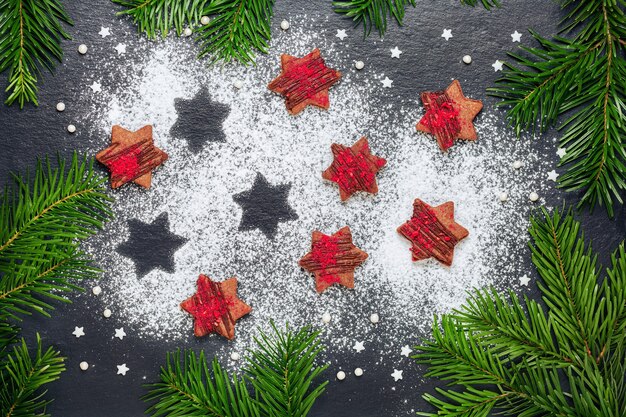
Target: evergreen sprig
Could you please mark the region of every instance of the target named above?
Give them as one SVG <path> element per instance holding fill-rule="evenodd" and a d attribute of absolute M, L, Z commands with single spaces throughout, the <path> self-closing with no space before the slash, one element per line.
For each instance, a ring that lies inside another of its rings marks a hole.
<path fill-rule="evenodd" d="M 557 209 L 552 215 L 545 211 L 532 219 L 530 231 L 532 238 L 532 260 L 541 278 L 538 284 L 546 308 L 525 296 L 522 302 L 513 292 L 503 295 L 492 289 L 476 290 L 459 310 L 435 319 L 432 339 L 424 342 L 415 358 L 429 368 L 427 375 L 447 381 L 450 388 L 437 390 L 438 395 L 425 394 L 424 398 L 436 408 L 437 413 L 419 413 L 424 416 L 488 416 L 493 412 L 522 416 L 618 417 L 626 415 L 626 254 L 623 242 L 612 256 L 612 265 L 602 278 L 595 255 L 585 241 L 578 222 L 574 220 L 571 211 L 563 213 Z"/>
<path fill-rule="evenodd" d="M 416 0 L 334 0 L 333 5 L 336 12 L 354 20 L 355 26 L 363 25 L 365 37 L 371 33 L 372 28 L 376 29 L 381 37 L 384 35 L 387 29 L 388 21 L 395 20 L 398 25 L 402 26 L 407 7 L 410 6 L 416 7 Z M 472 6 L 472 7 L 480 3 L 487 9 L 500 6 L 499 0 L 460 0 L 461 4 Z"/>
<path fill-rule="evenodd" d="M 319 333 L 307 327 L 294 331 L 289 328 L 279 329 L 272 323 L 272 334 L 262 333 L 259 338 L 255 338 L 256 349 L 250 351 L 241 377 L 226 372 L 215 358 L 209 365 L 203 351 L 197 356 L 193 351 L 177 352 L 167 355 L 166 366 L 162 367 L 160 382 L 149 385 L 151 392 L 143 399 L 153 403 L 147 411 L 152 416 L 176 417 L 180 416 L 195 417 L 305 417 L 315 401 L 324 391 L 327 381 L 313 387 L 314 381 L 327 368 L 315 366 L 315 361 L 322 348 L 318 339 Z"/>
<path fill-rule="evenodd" d="M 509 53 L 515 63 L 505 63 L 507 69 L 496 87 L 489 90 L 492 95 L 503 99 L 498 105 L 508 107 L 508 119 L 518 133 L 524 129 L 544 131 L 565 117 L 560 127 L 564 132 L 559 144 L 567 150 L 559 165 L 568 167 L 567 172 L 559 177 L 559 186 L 569 191 L 582 191 L 579 206 L 588 205 L 592 208 L 597 204 L 605 207 L 611 217 L 614 213 L 614 202 L 622 203 L 621 193 L 626 189 L 626 154 L 624 136 L 626 125 L 626 87 L 623 82 L 626 77 L 626 2 L 622 0 L 609 1 L 599 0 L 561 0 L 561 4 L 568 12 L 562 22 L 563 34 L 574 34 L 571 38 L 560 36 L 546 38 L 531 30 L 531 35 L 538 42 L 538 47 L 521 47 L 524 54 Z"/>
<path fill-rule="evenodd" d="M 0 72 L 8 71 L 9 82 L 6 91 L 9 95 L 5 102 L 10 105 L 16 101 L 22 109 L 26 102 L 38 103 L 37 96 L 38 92 L 37 81 L 42 67 L 52 71 L 56 61 L 60 62 L 62 58 L 61 40 L 70 38 L 63 28 L 63 24 L 73 24 L 59 0 L 0 0 Z"/>

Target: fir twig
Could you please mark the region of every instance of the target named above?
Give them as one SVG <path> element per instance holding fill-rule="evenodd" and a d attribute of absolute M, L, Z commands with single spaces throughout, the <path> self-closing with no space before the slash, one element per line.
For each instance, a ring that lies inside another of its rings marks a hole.
<path fill-rule="evenodd" d="M 533 262 L 541 278 L 539 286 L 548 311 L 544 311 L 538 303 L 526 298 L 522 302 L 511 291 L 506 297 L 493 290 L 476 290 L 461 309 L 435 320 L 432 339 L 424 342 L 415 358 L 429 368 L 427 375 L 449 381 L 450 389 L 437 389 L 438 395 L 427 394 L 423 397 L 436 408 L 437 413 L 419 413 L 424 416 L 489 416 L 492 412 L 529 417 L 550 415 L 578 417 L 587 416 L 617 417 L 626 415 L 626 322 L 626 254 L 623 242 L 612 256 L 612 265 L 601 279 L 594 254 L 584 240 L 579 223 L 574 220 L 571 212 L 562 213 L 558 210 L 551 214 L 544 210 L 542 214 L 532 219 L 531 228 Z"/>
<path fill-rule="evenodd" d="M 561 5 L 569 11 L 562 23 L 564 33 L 577 33 L 570 39 L 560 36 L 548 39 L 531 30 L 531 34 L 538 43 L 538 47 L 520 47 L 525 54 L 509 54 L 515 63 L 506 63 L 506 71 L 496 87 L 489 89 L 491 94 L 502 99 L 499 105 L 508 107 L 508 118 L 518 134 L 523 129 L 537 129 L 543 132 L 568 113 L 568 117 L 560 127 L 564 132 L 559 144 L 567 150 L 559 165 L 568 167 L 567 172 L 559 178 L 559 186 L 569 191 L 583 191 L 578 207 L 588 205 L 593 209 L 596 204 L 605 206 L 609 215 L 613 216 L 615 202 L 622 203 L 621 193 L 626 189 L 626 148 L 624 144 L 626 87 L 622 81 L 626 78 L 626 16 L 624 12 L 625 0 L 607 2 L 602 0 L 562 0 Z"/>
<path fill-rule="evenodd" d="M 10 105 L 16 101 L 22 109 L 26 102 L 31 102 L 37 105 L 37 80 L 41 66 L 52 71 L 56 61 L 61 61 L 63 54 L 60 44 L 61 40 L 70 38 L 63 28 L 63 24 L 73 24 L 59 0 L 0 0 L 0 72 L 9 71 L 9 81 L 6 91 L 9 95 L 5 102 Z"/>

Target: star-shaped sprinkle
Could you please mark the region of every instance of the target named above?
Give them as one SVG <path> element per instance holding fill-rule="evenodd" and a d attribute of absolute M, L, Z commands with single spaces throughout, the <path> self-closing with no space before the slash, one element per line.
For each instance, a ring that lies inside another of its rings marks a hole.
<path fill-rule="evenodd" d="M 102 91 L 101 87 L 101 83 L 94 81 L 90 87 L 88 88 L 91 88 L 93 93 L 97 93 Z"/>
<path fill-rule="evenodd" d="M 451 29 L 444 29 L 442 34 L 441 37 L 445 38 L 446 41 L 453 37 Z"/>
<path fill-rule="evenodd" d="M 236 321 L 250 312 L 252 308 L 237 297 L 237 278 L 231 278 L 221 282 L 215 282 L 205 275 L 200 275 L 197 281 L 197 292 L 191 297 L 181 303 L 181 308 L 193 316 L 194 320 L 194 333 L 198 338 L 211 333 L 217 333 L 228 339 L 233 339 L 235 335 L 235 325 Z"/>
<path fill-rule="evenodd" d="M 152 223 L 145 223 L 137 219 L 132 219 L 128 221 L 128 227 L 130 235 L 127 241 L 121 244 L 117 248 L 117 252 L 133 260 L 136 270 L 137 277 L 143 277 L 154 269 L 160 269 L 174 274 L 175 270 L 174 253 L 188 240 L 170 232 L 168 215 L 165 211 L 157 217 Z"/>
<path fill-rule="evenodd" d="M 519 278 L 520 281 L 520 285 L 527 286 L 529 285 L 530 279 L 526 274 Z"/>
<path fill-rule="evenodd" d="M 566 148 L 558 148 L 556 154 L 561 158 L 563 158 L 566 154 Z"/>
<path fill-rule="evenodd" d="M 290 206 L 288 202 L 288 197 L 291 186 L 291 183 L 282 184 L 274 186 L 269 183 L 261 173 L 257 173 L 257 175 L 251 189 L 233 196 L 234 201 L 242 208 L 242 218 L 238 230 L 243 231 L 258 229 L 262 231 L 268 239 L 273 239 L 278 229 L 279 223 L 298 219 L 298 215 Z"/>
<path fill-rule="evenodd" d="M 359 353 L 364 350 L 365 350 L 364 343 L 362 342 L 357 341 L 353 347 L 354 350 L 358 353 Z"/>
<path fill-rule="evenodd" d="M 495 72 L 502 71 L 503 69 L 503 62 L 499 60 L 497 60 L 492 64 L 492 68 L 493 66 Z"/>
<path fill-rule="evenodd" d="M 412 244 L 411 249 L 413 261 L 423 260 L 432 257 L 449 267 L 452 263 L 455 245 L 469 235 L 469 231 L 454 221 L 454 202 L 446 202 L 436 207 L 432 207 L 421 200 L 417 198 L 414 203 L 414 210 L 411 219 L 397 229 L 399 233 L 409 240 Z"/>
<path fill-rule="evenodd" d="M 391 54 L 391 58 L 400 58 L 400 56 L 402 53 L 402 52 L 397 46 L 392 49 L 390 49 Z"/>
<path fill-rule="evenodd" d="M 75 325 L 75 328 L 73 332 L 72 333 L 76 338 L 80 338 L 80 337 L 85 335 L 84 331 L 84 327 L 76 327 Z"/>
<path fill-rule="evenodd" d="M 383 86 L 383 88 L 391 88 L 392 86 L 393 80 L 389 79 L 386 75 L 385 77 L 381 82 Z"/>
<path fill-rule="evenodd" d="M 407 345 L 406 345 L 401 348 L 401 355 L 408 357 L 412 351 L 412 349 Z"/>
<path fill-rule="evenodd" d="M 127 372 L 129 369 L 126 365 L 125 363 L 121 365 L 117 365 L 117 375 L 121 375 L 125 376 Z"/>
<path fill-rule="evenodd" d="M 126 335 L 126 334 L 123 327 L 122 328 L 116 329 L 115 330 L 115 337 L 119 338 L 121 341 Z"/>
<path fill-rule="evenodd" d="M 551 170 L 553 171 L 548 172 L 547 180 L 554 181 L 552 182 L 557 182 L 557 180 L 559 175 L 555 170 Z"/>
<path fill-rule="evenodd" d="M 335 182 L 339 185 L 340 197 L 342 201 L 346 200 L 353 194 L 358 191 L 362 191 L 374 194 L 378 193 L 378 186 L 376 180 L 376 173 L 385 166 L 386 160 L 372 154 L 370 150 L 367 138 L 363 137 L 350 147 L 338 144 L 332 144 L 331 147 L 334 159 L 330 166 L 323 172 L 322 177 L 327 180 Z"/>
<path fill-rule="evenodd" d="M 113 48 L 117 51 L 118 55 L 121 55 L 126 53 L 126 45 L 122 43 L 118 43 L 118 45 Z"/>
<path fill-rule="evenodd" d="M 394 371 L 391 375 L 394 379 L 395 383 L 396 382 L 399 380 L 403 379 L 403 377 L 402 375 L 403 371 L 401 370 L 394 369 Z"/>
<path fill-rule="evenodd" d="M 104 38 L 111 35 L 110 30 L 110 28 L 101 27 L 101 28 L 98 34 L 103 38 Z"/>
<path fill-rule="evenodd" d="M 416 126 L 417 130 L 434 135 L 441 150 L 446 151 L 453 145 L 456 139 L 468 140 L 472 141 L 477 139 L 476 131 L 473 125 L 473 120 L 483 107 L 482 102 L 464 97 L 459 80 L 454 80 L 444 91 L 430 92 L 424 92 L 420 94 L 426 113 Z"/>
<path fill-rule="evenodd" d="M 299 265 L 315 275 L 317 293 L 321 293 L 334 284 L 342 285 L 348 288 L 354 288 L 354 270 L 366 260 L 368 255 L 353 244 L 351 231 L 349 227 L 345 226 L 331 236 L 326 235 L 317 230 L 312 233 L 312 240 L 311 251 L 304 256 L 299 262 Z"/>
<path fill-rule="evenodd" d="M 512 40 L 512 42 L 521 42 L 521 36 L 523 35 L 516 30 L 515 32 L 511 34 Z"/>
<path fill-rule="evenodd" d="M 290 114 L 297 114 L 310 104 L 327 110 L 330 105 L 328 89 L 339 80 L 342 73 L 326 66 L 319 49 L 315 48 L 310 54 L 300 58 L 285 54 L 281 55 L 282 73 L 268 85 L 269 89 L 284 96 L 286 108 Z"/>
<path fill-rule="evenodd" d="M 338 28 L 336 35 L 335 36 L 339 38 L 339 39 L 343 41 L 348 36 L 346 32 L 347 31 L 343 29 L 339 30 Z"/>
<path fill-rule="evenodd" d="M 168 159 L 168 155 L 154 145 L 152 130 L 152 126 L 148 125 L 134 132 L 125 129 L 115 124 L 112 129 L 111 145 L 95 155 L 97 160 L 108 167 L 111 173 L 111 188 L 117 188 L 129 182 L 133 182 L 145 188 L 150 188 L 153 170 Z"/>

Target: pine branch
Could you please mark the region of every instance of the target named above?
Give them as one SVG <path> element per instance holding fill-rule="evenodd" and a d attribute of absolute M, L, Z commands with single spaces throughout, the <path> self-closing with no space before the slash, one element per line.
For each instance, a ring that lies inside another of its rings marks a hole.
<path fill-rule="evenodd" d="M 226 62 L 235 61 L 246 64 L 254 61 L 256 51 L 267 53 L 271 32 L 270 24 L 273 13 L 274 0 L 213 0 L 203 9 L 203 15 L 212 16 L 210 23 L 197 29 L 198 39 L 201 45 L 201 51 L 199 57 L 210 56 L 210 62 L 222 61 Z"/>
<path fill-rule="evenodd" d="M 415 358 L 429 368 L 427 375 L 448 381 L 451 388 L 423 396 L 439 413 L 420 413 L 425 416 L 443 415 L 452 416 L 488 416 L 494 413 L 530 417 L 544 415 L 574 417 L 590 416 L 617 417 L 626 415 L 626 255 L 623 242 L 613 255 L 611 268 L 607 269 L 605 278 L 600 276 L 595 256 L 585 241 L 578 222 L 574 221 L 571 211 L 549 213 L 545 210 L 531 220 L 532 260 L 542 280 L 538 285 L 547 309 L 545 313 L 538 303 L 525 298 L 523 303 L 511 292 L 506 296 L 496 293 L 493 289 L 476 291 L 459 310 L 435 320 L 432 339 L 424 342 Z"/>
<path fill-rule="evenodd" d="M 79 241 L 93 235 L 112 215 L 109 205 L 110 198 L 104 194 L 103 179 L 93 173 L 93 162 L 81 161 L 75 153 L 68 167 L 60 158 L 58 168 L 53 169 L 47 159 L 44 163 L 38 162 L 33 180 L 14 175 L 14 183 L 6 187 L 0 202 L 0 311 L 15 319 L 17 314 L 28 314 L 31 310 L 43 313 L 52 308 L 44 299 L 66 300 L 57 293 L 77 289 L 69 280 L 94 277 L 98 270 L 91 266 L 89 260 L 77 247 Z"/>
<path fill-rule="evenodd" d="M 622 203 L 621 193 L 626 189 L 626 152 L 623 139 L 626 124 L 625 111 L 626 88 L 621 81 L 626 77 L 626 20 L 624 0 L 609 2 L 598 0 L 561 0 L 562 5 L 569 11 L 562 23 L 564 33 L 576 33 L 571 39 L 558 36 L 549 40 L 530 30 L 531 34 L 540 46 L 536 48 L 520 47 L 525 55 L 509 54 L 515 63 L 506 65 L 507 69 L 496 87 L 489 89 L 491 94 L 502 99 L 498 106 L 508 107 L 508 119 L 518 134 L 524 129 L 544 131 L 571 112 L 576 112 L 563 122 L 559 128 L 565 130 L 560 144 L 568 150 L 560 165 L 568 167 L 568 171 L 559 178 L 559 186 L 569 191 L 584 191 L 578 206 L 589 205 L 592 210 L 596 204 L 605 206 L 609 215 L 613 216 L 615 202 Z"/>
<path fill-rule="evenodd" d="M 39 334 L 37 337 L 37 347 L 34 352 L 30 352 L 24 340 L 14 348 L 11 353 L 1 365 L 0 374 L 0 416 L 35 416 L 46 417 L 45 406 L 51 402 L 42 398 L 46 391 L 42 391 L 42 387 L 58 379 L 60 375 L 65 369 L 63 364 L 64 358 L 61 357 L 59 352 L 49 348 L 44 352 Z"/>
<path fill-rule="evenodd" d="M 500 7 L 501 5 L 500 1 L 498 0 L 461 0 L 461 3 L 467 5 L 474 7 L 475 6 L 479 3 L 482 4 L 485 9 L 489 10 L 493 7 Z"/>
<path fill-rule="evenodd" d="M 61 62 L 63 54 L 60 43 L 62 39 L 71 39 L 64 29 L 63 24 L 73 24 L 59 0 L 0 0 L 0 67 L 0 72 L 9 71 L 9 82 L 6 90 L 9 94 L 6 103 L 10 105 L 17 101 L 22 109 L 26 102 L 31 102 L 37 105 L 37 78 L 42 67 L 52 71 L 56 61 Z"/>
<path fill-rule="evenodd" d="M 161 37 L 166 37 L 170 30 L 175 29 L 179 37 L 186 27 L 192 27 L 197 25 L 200 21 L 204 7 L 211 1 L 209 0 L 111 0 L 115 3 L 122 6 L 126 9 L 117 13 L 120 15 L 126 15 L 131 16 L 134 22 L 138 27 L 138 31 L 146 34 L 148 38 L 153 39 L 157 37 L 160 31 Z"/>

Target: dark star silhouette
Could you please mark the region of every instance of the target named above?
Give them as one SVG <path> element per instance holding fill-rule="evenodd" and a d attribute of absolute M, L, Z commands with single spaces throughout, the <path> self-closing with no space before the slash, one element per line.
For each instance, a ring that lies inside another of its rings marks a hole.
<path fill-rule="evenodd" d="M 175 107 L 178 115 L 178 119 L 172 127 L 170 133 L 173 137 L 185 139 L 188 143 L 189 149 L 194 153 L 199 153 L 207 142 L 225 142 L 226 140 L 222 127 L 224 121 L 230 112 L 230 106 L 212 101 L 207 88 L 202 88 L 195 97 L 189 100 L 181 99 L 175 99 Z"/>
<path fill-rule="evenodd" d="M 269 184 L 262 174 L 258 173 L 251 189 L 233 196 L 234 201 L 242 207 L 243 212 L 239 230 L 247 230 L 258 229 L 262 231 L 268 238 L 272 239 L 275 235 L 278 227 L 278 223 L 298 219 L 298 215 L 289 205 L 287 199 L 291 187 L 291 183 L 277 185 L 273 186 Z"/>
<path fill-rule="evenodd" d="M 138 277 L 142 277 L 154 269 L 159 268 L 167 272 L 173 273 L 175 270 L 173 255 L 182 245 L 186 243 L 187 239 L 180 236 L 176 235 L 169 231 L 169 222 L 167 213 L 162 213 L 151 223 L 145 223 L 137 219 L 132 219 L 128 221 L 130 236 L 128 240 L 117 247 L 118 253 L 133 260 Z"/>

